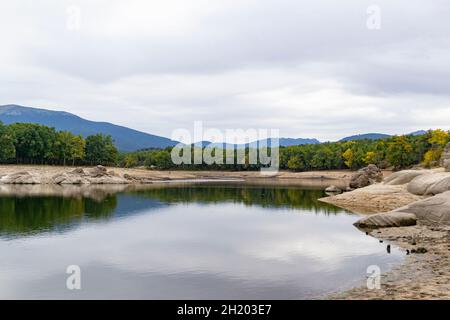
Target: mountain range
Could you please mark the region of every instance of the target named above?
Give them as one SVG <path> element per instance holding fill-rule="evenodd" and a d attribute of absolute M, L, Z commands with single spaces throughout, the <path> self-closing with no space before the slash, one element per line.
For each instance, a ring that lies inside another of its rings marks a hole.
<path fill-rule="evenodd" d="M 114 140 L 117 147 L 120 151 L 133 151 L 146 148 L 164 148 L 169 146 L 173 146 L 178 143 L 167 138 L 143 132 L 106 122 L 99 122 L 87 120 L 68 112 L 50 110 L 13 105 L 4 105 L 0 107 L 0 120 L 5 124 L 9 124 L 17 122 L 22 123 L 35 123 L 48 126 L 53 127 L 57 130 L 65 130 L 70 131 L 75 134 L 79 134 L 85 137 L 88 135 L 99 133 L 111 135 Z"/>
<path fill-rule="evenodd" d="M 48 126 L 53 127 L 57 130 L 66 130 L 84 137 L 94 134 L 99 133 L 111 135 L 118 149 L 125 152 L 143 149 L 164 148 L 176 145 L 178 142 L 167 138 L 139 131 L 122 126 L 106 122 L 98 122 L 85 119 L 71 113 L 67 112 L 28 107 L 11 104 L 0 106 L 0 121 L 6 124 L 17 123 L 35 123 Z M 280 138 L 279 141 L 280 146 L 289 146 L 309 144 L 320 144 L 319 140 L 312 138 Z M 348 141 L 366 139 L 379 139 L 391 137 L 390 135 L 379 133 L 369 133 L 346 137 L 338 141 Z M 249 144 L 236 145 L 239 148 L 250 146 L 255 146 L 259 143 L 256 141 Z M 414 135 L 419 135 L 427 132 L 421 130 L 409 134 Z M 223 146 L 230 144 L 216 143 L 213 146 Z M 201 145 L 207 145 L 211 142 L 203 141 Z M 268 144 L 264 141 L 260 141 L 264 145 Z"/>

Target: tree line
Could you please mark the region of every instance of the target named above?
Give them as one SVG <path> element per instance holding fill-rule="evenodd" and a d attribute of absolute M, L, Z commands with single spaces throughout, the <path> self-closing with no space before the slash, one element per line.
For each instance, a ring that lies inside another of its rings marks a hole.
<path fill-rule="evenodd" d="M 426 167 L 438 165 L 441 154 L 445 146 L 450 140 L 449 132 L 438 129 L 429 131 L 421 135 L 404 135 L 374 140 L 370 139 L 342 142 L 329 142 L 325 143 L 284 147 L 279 147 L 280 161 L 280 169 L 284 170 L 299 171 L 345 169 L 358 169 L 370 164 L 375 164 L 381 168 L 391 168 L 398 170 L 421 164 Z M 247 164 L 216 164 L 212 165 L 200 164 L 192 164 L 174 165 L 171 160 L 171 148 L 162 149 L 145 150 L 119 155 L 118 165 L 126 167 L 144 166 L 148 168 L 168 169 L 203 170 L 259 170 L 261 165 Z M 246 154 L 250 151 L 247 147 Z"/>
<path fill-rule="evenodd" d="M 67 131 L 58 131 L 51 127 L 28 123 L 17 123 L 5 125 L 0 122 L 0 163 L 35 164 L 66 165 L 111 165 L 131 168 L 142 166 L 148 168 L 163 169 L 208 170 L 261 170 L 261 164 L 248 164 L 249 149 L 245 149 L 245 160 L 243 164 L 226 164 L 225 158 L 222 164 L 190 164 L 174 165 L 171 159 L 172 148 L 144 150 L 126 153 L 119 153 L 111 136 L 100 134 L 89 135 L 85 138 Z M 421 135 L 404 135 L 375 140 L 368 139 L 342 142 L 329 142 L 318 144 L 279 147 L 280 163 L 280 170 L 300 171 L 345 169 L 358 169 L 369 164 L 375 164 L 381 168 L 392 168 L 396 170 L 420 164 L 426 167 L 431 167 L 437 165 L 444 147 L 450 140 L 450 136 L 448 131 L 438 129 L 429 131 Z"/>
<path fill-rule="evenodd" d="M 83 164 L 95 165 L 93 164 L 113 165 L 117 164 L 119 154 L 111 136 L 101 134 L 89 135 L 85 139 L 80 135 L 75 135 L 68 131 L 57 131 L 53 128 L 41 125 L 28 123 L 17 123 L 6 125 L 0 122 L 0 163 L 68 165 Z"/>

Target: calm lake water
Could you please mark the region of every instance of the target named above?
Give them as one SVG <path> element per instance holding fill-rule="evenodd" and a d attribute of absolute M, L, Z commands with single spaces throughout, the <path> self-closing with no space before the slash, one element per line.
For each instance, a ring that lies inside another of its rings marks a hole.
<path fill-rule="evenodd" d="M 322 191 L 279 186 L 274 187 L 228 184 L 187 184 L 118 192 L 92 188 L 77 192 L 76 186 L 67 190 L 61 189 L 58 196 L 29 186 L 21 196 L 8 192 L 0 192 L 0 298 L 55 298 L 66 299 L 89 298 L 186 299 L 289 299 L 316 298 L 363 283 L 368 265 L 378 265 L 384 272 L 402 260 L 403 253 L 395 249 L 387 254 L 386 245 L 356 229 L 352 224 L 359 216 L 316 200 L 324 195 Z M 81 269 L 81 290 L 68 290 L 66 285 L 68 265 L 78 265 Z"/>

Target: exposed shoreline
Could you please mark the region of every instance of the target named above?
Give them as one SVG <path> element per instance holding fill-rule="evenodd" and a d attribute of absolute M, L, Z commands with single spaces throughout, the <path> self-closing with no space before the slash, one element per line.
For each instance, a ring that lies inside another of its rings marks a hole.
<path fill-rule="evenodd" d="M 424 221 L 419 220 L 415 226 L 382 228 L 367 231 L 368 235 L 378 239 L 388 245 L 396 246 L 405 252 L 406 258 L 402 263 L 387 272 L 382 271 L 381 280 L 381 288 L 371 290 L 367 288 L 366 281 L 361 281 L 361 286 L 357 287 L 329 296 L 332 299 L 390 299 L 394 300 L 409 299 L 450 299 L 450 225 L 439 223 L 430 224 Z M 417 203 L 424 199 L 432 199 L 435 195 L 415 195 L 408 192 L 406 184 L 392 185 L 380 183 L 340 195 L 332 196 L 320 199 L 320 201 L 336 205 L 359 214 L 370 214 L 389 211 L 400 208 L 406 208 L 405 205 Z M 444 169 L 434 169 L 427 172 L 432 174 L 441 173 Z M 417 253 L 419 247 L 423 252 Z"/>
<path fill-rule="evenodd" d="M 331 184 L 335 184 L 342 187 L 347 185 L 351 175 L 351 171 L 342 170 L 330 171 L 295 172 L 281 171 L 270 174 L 264 174 L 259 171 L 198 171 L 168 170 L 164 171 L 135 168 L 126 168 L 108 167 L 104 168 L 105 173 L 100 175 L 91 175 L 90 172 L 96 167 L 74 167 L 27 165 L 0 165 L 0 184 L 76 184 L 84 185 L 85 184 L 150 184 L 164 182 L 200 181 L 205 180 L 242 180 L 254 183 L 270 183 L 292 185 L 302 185 L 304 183 L 313 187 L 325 188 Z M 82 174 L 74 173 L 75 168 L 78 170 L 82 169 Z M 15 179 L 15 176 L 20 175 L 24 176 L 19 179 Z"/>

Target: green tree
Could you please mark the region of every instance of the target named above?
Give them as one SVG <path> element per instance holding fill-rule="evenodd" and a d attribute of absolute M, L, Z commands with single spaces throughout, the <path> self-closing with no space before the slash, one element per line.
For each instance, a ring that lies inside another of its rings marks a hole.
<path fill-rule="evenodd" d="M 292 156 L 288 161 L 287 165 L 290 170 L 297 171 L 301 171 L 305 169 L 304 163 L 300 156 Z"/>
<path fill-rule="evenodd" d="M 72 138 L 70 146 L 71 146 L 71 155 L 72 165 L 74 165 L 76 161 L 83 160 L 85 156 L 85 151 L 86 143 L 84 139 L 83 139 L 81 135 L 77 135 Z"/>
<path fill-rule="evenodd" d="M 400 169 L 412 164 L 414 163 L 411 160 L 411 153 L 413 149 L 411 144 L 408 140 L 408 137 L 403 135 L 404 136 L 398 136 L 394 137 L 388 145 L 388 150 L 387 155 L 389 163 L 396 169 Z"/>
<path fill-rule="evenodd" d="M 108 165 L 113 164 L 117 161 L 118 157 L 118 152 L 116 148 L 110 135 L 97 134 L 95 135 L 91 135 L 86 138 L 85 157 L 88 162 L 92 165 L 95 164 L 99 164 Z"/>
<path fill-rule="evenodd" d="M 74 136 L 71 132 L 65 131 L 60 131 L 59 133 L 58 131 L 57 147 L 59 151 L 60 157 L 63 161 L 63 164 L 65 167 L 66 163 L 66 159 L 73 159 L 73 155 L 72 154 L 73 150 L 72 145 L 74 137 Z"/>
<path fill-rule="evenodd" d="M 0 161 L 5 161 L 10 159 L 15 158 L 16 152 L 14 144 L 14 138 L 8 131 L 6 125 L 5 127 L 1 121 L 0 123 Z"/>

